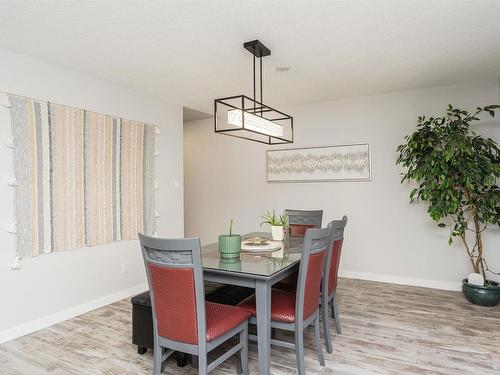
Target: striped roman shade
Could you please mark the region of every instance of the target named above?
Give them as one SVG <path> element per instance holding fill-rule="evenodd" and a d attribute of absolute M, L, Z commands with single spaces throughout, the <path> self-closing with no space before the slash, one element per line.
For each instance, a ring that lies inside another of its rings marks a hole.
<path fill-rule="evenodd" d="M 19 257 L 35 256 L 39 254 L 110 243 L 115 241 L 137 239 L 137 232 L 152 234 L 154 230 L 154 172 L 155 126 L 56 104 L 10 95 L 10 109 L 14 148 L 14 167 L 17 184 L 16 192 L 17 252 Z"/>

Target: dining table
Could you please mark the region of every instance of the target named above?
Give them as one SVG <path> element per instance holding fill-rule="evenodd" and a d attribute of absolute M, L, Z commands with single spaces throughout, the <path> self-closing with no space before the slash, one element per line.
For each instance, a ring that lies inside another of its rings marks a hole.
<path fill-rule="evenodd" d="M 292 237 L 286 236 L 284 240 L 279 243 L 279 250 L 261 252 L 257 250 L 249 252 L 241 251 L 239 257 L 233 258 L 222 258 L 218 250 L 218 243 L 213 243 L 202 246 L 202 260 L 204 280 L 214 282 L 251 288 L 255 290 L 257 331 L 257 338 L 259 369 L 259 374 L 264 375 L 270 374 L 271 326 L 271 290 L 272 286 L 298 270 L 300 262 L 303 243 L 303 237 Z M 242 236 L 242 242 L 251 237 L 262 237 L 271 238 L 270 233 L 254 232 Z"/>

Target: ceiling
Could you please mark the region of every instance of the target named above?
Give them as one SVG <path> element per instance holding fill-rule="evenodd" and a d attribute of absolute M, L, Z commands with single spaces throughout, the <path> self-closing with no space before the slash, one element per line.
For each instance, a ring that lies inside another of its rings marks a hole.
<path fill-rule="evenodd" d="M 244 41 L 259 39 L 272 50 L 272 56 L 264 58 L 264 101 L 271 106 L 283 106 L 454 83 L 469 80 L 500 77 L 500 1 L 467 1 L 463 0 L 409 1 L 356 0 L 350 1 L 202 1 L 78 1 L 25 2 L 3 0 L 0 4 L 0 47 L 30 56 L 180 104 L 199 111 L 212 112 L 213 98 L 252 93 L 251 55 L 241 47 Z M 276 72 L 275 67 L 281 64 L 292 66 L 289 72 Z"/>

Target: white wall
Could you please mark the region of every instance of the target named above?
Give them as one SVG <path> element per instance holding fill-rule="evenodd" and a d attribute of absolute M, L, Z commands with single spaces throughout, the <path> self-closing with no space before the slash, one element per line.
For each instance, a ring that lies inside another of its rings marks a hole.
<path fill-rule="evenodd" d="M 273 208 L 280 210 L 287 208 L 324 210 L 324 223 L 347 213 L 349 218 L 340 273 L 345 276 L 448 289 L 458 289 L 460 280 L 470 272 L 464 250 L 459 244 L 449 247 L 447 243 L 447 231 L 437 227 L 428 216 L 424 205 L 409 205 L 408 200 L 410 186 L 400 184 L 400 168 L 395 166 L 396 148 L 415 127 L 418 114 L 442 114 L 448 103 L 467 109 L 474 109 L 477 105 L 498 104 L 500 100 L 498 81 L 494 80 L 366 97 L 287 108 L 285 112 L 294 116 L 296 146 L 326 145 L 367 140 L 371 142 L 373 154 L 373 182 L 266 183 L 266 146 L 213 133 L 212 119 L 187 123 L 184 127 L 185 230 L 187 236 L 200 236 L 205 243 L 216 240 L 217 235 L 226 231 L 230 217 L 236 220 L 236 230 L 243 233 L 255 230 L 259 227 L 259 216 L 263 211 Z M 494 229 L 485 234 L 486 254 L 491 265 L 500 270 L 500 230 Z M 500 123 L 489 120 L 475 129 L 500 141 Z"/>
<path fill-rule="evenodd" d="M 0 253 L 0 295 L 3 302 L 0 311 L 0 342 L 114 301 L 146 289 L 146 279 L 139 247 L 137 241 L 124 241 L 105 246 L 91 247 L 23 260 L 23 267 L 19 270 L 10 270 L 9 265 L 15 254 L 15 237 L 3 231 L 14 219 L 12 188 L 6 186 L 5 181 L 13 172 L 11 150 L 0 145 L 0 241 L 2 245 Z M 182 113 L 182 105 L 168 105 L 122 88 L 6 51 L 0 49 L 0 91 L 38 98 L 158 125 L 162 132 L 157 138 L 157 148 L 161 152 L 156 162 L 156 172 L 159 188 L 156 199 L 160 217 L 157 224 L 159 234 L 166 236 L 183 236 Z M 10 136 L 10 123 L 0 123 L 0 144 Z M 121 273 L 122 261 L 128 264 L 128 273 Z"/>

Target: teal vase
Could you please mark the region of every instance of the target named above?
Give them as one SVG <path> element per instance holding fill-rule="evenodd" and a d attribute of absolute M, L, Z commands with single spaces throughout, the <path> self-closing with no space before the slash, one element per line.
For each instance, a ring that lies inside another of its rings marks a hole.
<path fill-rule="evenodd" d="M 232 258 L 239 257 L 241 249 L 241 235 L 220 235 L 218 243 L 219 243 L 219 251 L 222 258 Z"/>

